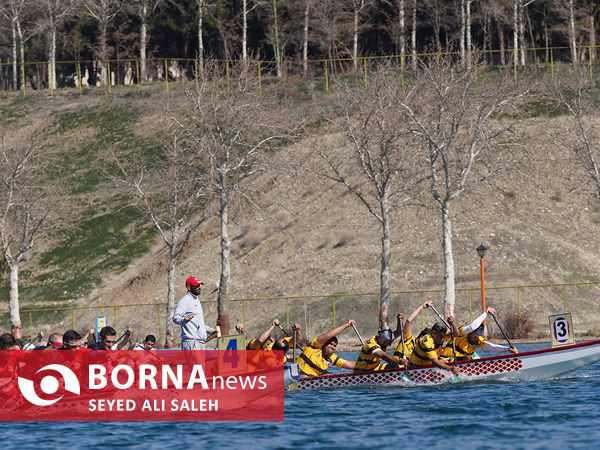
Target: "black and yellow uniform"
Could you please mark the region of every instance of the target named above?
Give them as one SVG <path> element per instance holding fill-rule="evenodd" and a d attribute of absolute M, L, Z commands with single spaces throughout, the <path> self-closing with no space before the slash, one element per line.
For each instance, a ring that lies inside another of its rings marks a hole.
<path fill-rule="evenodd" d="M 404 334 L 404 343 L 406 358 L 408 359 L 412 353 L 415 345 L 415 339 L 410 332 L 409 334 Z M 403 357 L 402 352 L 402 339 L 398 345 L 393 355 L 394 357 L 401 358 Z"/>
<path fill-rule="evenodd" d="M 285 340 L 290 348 L 292 347 L 292 337 L 284 337 L 284 342 Z M 273 347 L 275 343 L 275 341 L 274 341 L 267 346 L 266 350 L 273 350 Z"/>
<path fill-rule="evenodd" d="M 333 353 L 329 358 L 325 358 L 322 353 L 323 344 L 320 344 L 315 337 L 309 345 L 304 348 L 302 354 L 296 359 L 296 363 L 298 363 L 300 372 L 306 375 L 312 376 L 316 376 L 324 374 L 333 365 L 341 368 L 347 361 Z"/>
<path fill-rule="evenodd" d="M 364 371 L 377 370 L 382 358 L 374 354 L 375 351 L 380 350 L 385 351 L 382 347 L 377 340 L 377 336 L 374 336 L 365 343 L 360 352 L 357 359 L 354 371 Z"/>
<path fill-rule="evenodd" d="M 487 341 L 482 337 L 476 335 L 477 343 L 471 344 L 468 340 L 468 334 L 462 334 L 464 326 L 459 328 L 459 334 L 454 339 L 456 354 L 456 360 L 458 361 L 471 359 L 477 348 L 483 348 Z M 446 358 L 454 358 L 454 354 L 451 341 L 442 351 L 440 356 Z"/>
<path fill-rule="evenodd" d="M 436 345 L 431 334 L 427 334 L 417 341 L 415 345 L 412 353 L 409 359 L 409 362 L 414 365 L 431 365 L 433 360 L 438 358 L 441 351 L 441 345 Z"/>
<path fill-rule="evenodd" d="M 260 350 L 261 348 L 260 340 L 259 342 L 256 338 L 249 341 L 246 346 L 246 350 Z"/>

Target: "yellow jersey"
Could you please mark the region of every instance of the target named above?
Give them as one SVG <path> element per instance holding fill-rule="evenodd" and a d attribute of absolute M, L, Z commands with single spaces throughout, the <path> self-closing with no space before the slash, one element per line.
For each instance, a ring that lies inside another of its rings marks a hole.
<path fill-rule="evenodd" d="M 298 363 L 300 372 L 306 375 L 313 376 L 323 375 L 333 365 L 338 367 L 342 367 L 346 361 L 340 357 L 334 354 L 327 358 L 323 356 L 322 351 L 323 344 L 320 344 L 315 337 L 303 350 L 302 354 L 296 359 L 296 363 Z"/>
<path fill-rule="evenodd" d="M 410 332 L 409 334 L 404 334 L 404 343 L 406 358 L 408 359 L 412 353 L 415 345 L 415 339 Z M 402 352 L 402 339 L 398 345 L 393 355 L 394 357 L 401 358 L 403 357 Z"/>
<path fill-rule="evenodd" d="M 468 338 L 468 334 L 466 335 L 462 333 L 464 327 L 459 327 L 459 334 L 454 338 L 454 342 L 456 353 L 456 361 L 471 359 L 477 348 L 483 348 L 487 341 L 482 337 L 476 336 L 478 342 L 474 344 L 469 343 Z M 451 341 L 442 351 L 440 356 L 447 358 L 453 358 L 454 354 Z"/>
<path fill-rule="evenodd" d="M 427 334 L 417 341 L 409 360 L 410 363 L 414 365 L 431 365 L 433 360 L 438 358 L 441 351 L 441 345 L 437 346 L 432 338 L 431 334 Z"/>
<path fill-rule="evenodd" d="M 382 358 L 374 354 L 375 351 L 380 350 L 385 351 L 377 341 L 376 336 L 373 336 L 365 343 L 360 352 L 358 356 L 354 371 L 363 371 L 376 370 L 380 363 Z"/>
<path fill-rule="evenodd" d="M 256 338 L 249 341 L 246 346 L 246 350 L 259 350 L 261 349 L 261 345 L 259 341 Z"/>

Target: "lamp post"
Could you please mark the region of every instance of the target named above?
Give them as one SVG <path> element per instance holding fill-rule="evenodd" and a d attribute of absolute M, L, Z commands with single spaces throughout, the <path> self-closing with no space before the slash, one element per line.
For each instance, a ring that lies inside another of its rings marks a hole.
<path fill-rule="evenodd" d="M 481 289 L 482 313 L 486 311 L 485 283 L 484 262 L 485 253 L 489 249 L 482 244 L 476 248 L 477 253 L 480 258 Z M 488 337 L 487 328 L 487 322 L 485 319 L 483 323 L 484 325 L 484 334 L 487 339 L 487 335 Z"/>

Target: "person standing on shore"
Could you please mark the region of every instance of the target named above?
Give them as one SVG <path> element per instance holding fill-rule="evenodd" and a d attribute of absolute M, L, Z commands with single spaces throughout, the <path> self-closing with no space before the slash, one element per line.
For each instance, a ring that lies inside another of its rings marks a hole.
<path fill-rule="evenodd" d="M 196 277 L 189 277 L 186 281 L 186 286 L 187 292 L 178 302 L 172 319 L 174 323 L 181 326 L 181 338 L 183 350 L 204 350 L 207 336 L 214 333 L 214 329 L 206 325 L 204 321 L 202 306 L 199 299 L 204 283 Z"/>

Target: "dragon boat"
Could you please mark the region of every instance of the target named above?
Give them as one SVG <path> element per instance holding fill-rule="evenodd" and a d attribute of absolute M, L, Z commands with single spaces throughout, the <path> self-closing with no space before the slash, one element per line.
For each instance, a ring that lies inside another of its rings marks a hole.
<path fill-rule="evenodd" d="M 296 365 L 286 368 L 285 385 L 288 390 L 304 390 L 360 386 L 429 386 L 453 383 L 486 382 L 520 382 L 554 378 L 600 361 L 600 339 L 588 342 L 520 353 L 488 357 L 456 362 L 460 372 L 458 376 L 448 371 L 429 366 L 417 366 L 406 369 L 392 369 L 379 371 L 330 374 L 299 379 Z"/>

